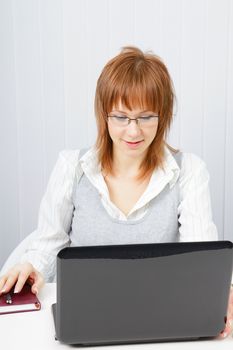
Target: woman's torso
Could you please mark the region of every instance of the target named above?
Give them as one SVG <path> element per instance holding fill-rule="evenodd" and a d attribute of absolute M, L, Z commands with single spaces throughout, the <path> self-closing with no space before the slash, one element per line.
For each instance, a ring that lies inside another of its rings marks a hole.
<path fill-rule="evenodd" d="M 83 173 L 79 181 L 75 185 L 73 196 L 74 209 L 70 235 L 71 246 L 98 245 L 121 244 L 144 243 L 178 241 L 178 215 L 179 193 L 179 186 L 177 181 L 172 188 L 167 184 L 160 193 L 149 202 L 144 216 L 137 220 L 131 220 L 125 221 L 111 217 L 104 207 L 101 200 L 101 194 L 84 173 Z M 115 203 L 121 206 L 127 213 L 131 208 L 133 202 L 141 196 L 148 184 L 145 183 L 130 199 L 125 205 L 124 200 L 124 191 L 119 198 L 114 197 L 114 192 L 117 188 L 112 188 L 112 198 L 117 199 Z M 180 154 L 175 157 L 180 160 Z"/>
<path fill-rule="evenodd" d="M 146 189 L 150 181 L 150 177 L 148 177 L 142 181 L 140 181 L 133 179 L 116 179 L 110 176 L 106 176 L 105 181 L 107 185 L 109 193 L 109 196 L 112 202 L 118 208 L 127 216 L 131 210 L 140 198 Z"/>

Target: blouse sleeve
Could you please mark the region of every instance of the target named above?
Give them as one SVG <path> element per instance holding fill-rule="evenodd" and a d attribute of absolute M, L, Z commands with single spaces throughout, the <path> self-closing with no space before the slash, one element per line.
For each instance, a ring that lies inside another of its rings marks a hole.
<path fill-rule="evenodd" d="M 48 183 L 47 188 L 40 205 L 38 221 L 37 232 L 34 239 L 30 243 L 26 251 L 21 258 L 19 262 L 29 262 L 39 271 L 43 274 L 46 282 L 50 281 L 54 278 L 55 272 L 56 256 L 59 251 L 70 244 L 69 237 L 69 233 L 72 221 L 73 211 L 72 194 L 74 181 L 76 173 L 76 167 L 78 159 L 78 155 L 79 151 L 69 150 L 65 150 L 60 153 L 58 159 L 52 172 Z"/>
<path fill-rule="evenodd" d="M 178 209 L 180 226 L 179 230 L 180 236 L 180 241 L 204 241 L 217 240 L 219 239 L 216 226 L 213 222 L 212 217 L 211 203 L 209 187 L 209 174 L 207 170 L 205 162 L 195 155 L 190 153 L 184 153 L 180 174 L 180 204 Z M 231 283 L 233 284 L 233 273 Z"/>
<path fill-rule="evenodd" d="M 179 230 L 180 236 L 180 241 L 199 241 L 218 240 L 218 235 L 216 227 L 212 219 L 212 215 L 209 185 L 209 175 L 205 163 L 200 158 L 193 154 L 189 153 L 184 153 L 180 173 L 180 204 L 178 209 L 180 226 Z"/>

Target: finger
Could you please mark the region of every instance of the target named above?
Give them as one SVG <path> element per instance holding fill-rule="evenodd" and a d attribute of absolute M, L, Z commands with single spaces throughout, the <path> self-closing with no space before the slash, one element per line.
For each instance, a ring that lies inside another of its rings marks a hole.
<path fill-rule="evenodd" d="M 230 292 L 229 299 L 229 304 L 233 303 L 233 287 Z"/>
<path fill-rule="evenodd" d="M 218 340 L 222 340 L 226 337 L 221 334 L 223 333 L 219 334 L 215 339 Z"/>
<path fill-rule="evenodd" d="M 228 306 L 233 304 L 233 296 L 232 294 L 228 301 Z"/>
<path fill-rule="evenodd" d="M 0 296 L 3 292 L 2 291 L 7 279 L 7 276 L 5 275 L 1 277 L 0 282 Z"/>
<path fill-rule="evenodd" d="M 230 335 L 231 331 L 231 326 L 230 328 L 229 322 L 226 326 L 225 331 L 224 329 L 223 337 L 225 338 Z"/>
<path fill-rule="evenodd" d="M 233 330 L 233 316 L 230 316 L 232 317 L 228 319 L 228 324 L 229 332 L 231 333 Z"/>
<path fill-rule="evenodd" d="M 5 284 L 4 284 L 2 289 L 1 290 L 2 293 L 6 293 L 10 291 L 16 282 L 17 280 L 18 274 L 17 272 L 13 272 L 9 275 L 8 275 L 5 281 Z"/>
<path fill-rule="evenodd" d="M 30 270 L 29 269 L 25 269 L 25 270 L 20 272 L 18 278 L 17 282 L 14 289 L 14 293 L 19 293 L 22 289 L 29 276 L 30 272 Z"/>
<path fill-rule="evenodd" d="M 37 273 L 35 281 L 36 282 L 32 285 L 31 290 L 34 294 L 38 294 L 39 290 L 43 287 L 44 283 L 45 283 L 44 280 L 43 276 L 39 273 Z"/>
<path fill-rule="evenodd" d="M 233 318 L 233 304 L 231 304 L 228 308 L 228 317 L 232 318 L 231 317 Z"/>
<path fill-rule="evenodd" d="M 226 324 L 225 329 L 218 335 L 217 339 L 224 339 L 230 335 L 232 330 L 231 327 L 231 320 L 228 320 Z"/>
<path fill-rule="evenodd" d="M 229 302 L 232 303 L 233 303 L 233 289 L 230 294 Z"/>
<path fill-rule="evenodd" d="M 37 272 L 33 270 L 28 277 L 27 282 L 29 284 L 32 286 L 34 283 L 36 279 L 36 276 Z"/>
<path fill-rule="evenodd" d="M 216 337 L 216 339 L 221 340 L 222 340 L 227 337 L 228 334 L 226 328 Z"/>

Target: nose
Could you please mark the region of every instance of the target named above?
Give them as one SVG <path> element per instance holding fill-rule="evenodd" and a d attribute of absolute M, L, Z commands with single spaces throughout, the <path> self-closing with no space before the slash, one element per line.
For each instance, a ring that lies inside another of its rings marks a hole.
<path fill-rule="evenodd" d="M 131 120 L 130 124 L 127 127 L 126 131 L 127 135 L 131 137 L 131 138 L 135 138 L 140 135 L 141 135 L 142 132 L 139 126 L 138 126 L 136 121 L 135 120 Z"/>

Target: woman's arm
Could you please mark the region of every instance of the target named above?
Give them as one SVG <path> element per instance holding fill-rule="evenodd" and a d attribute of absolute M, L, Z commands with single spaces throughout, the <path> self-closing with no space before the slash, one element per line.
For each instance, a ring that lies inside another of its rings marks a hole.
<path fill-rule="evenodd" d="M 212 220 L 211 204 L 209 188 L 209 175 L 204 162 L 195 155 L 188 153 L 184 155 L 181 168 L 180 179 L 180 194 L 179 217 L 180 226 L 179 230 L 180 234 L 180 241 L 195 241 L 218 240 L 217 230 Z M 233 312 L 233 287 L 231 287 L 227 312 L 227 321 L 225 329 L 218 337 L 219 340 L 227 336 L 232 332 Z M 232 284 L 233 282 L 233 274 L 232 276 Z"/>
<path fill-rule="evenodd" d="M 203 241 L 218 240 L 217 228 L 213 222 L 212 217 L 210 194 L 209 187 L 209 175 L 205 163 L 200 158 L 193 154 L 189 153 L 184 153 L 182 162 L 179 183 L 180 181 L 180 204 L 178 209 L 180 228 L 179 226 L 180 241 Z M 233 282 L 233 273 L 232 275 L 232 284 Z"/>
<path fill-rule="evenodd" d="M 69 233 L 72 220 L 73 211 L 72 194 L 79 151 L 67 150 L 60 153 L 57 161 L 50 177 L 47 188 L 40 205 L 37 232 L 37 236 L 30 244 L 27 250 L 20 260 L 21 263 L 28 262 L 32 264 L 37 270 L 41 272 L 45 279 L 45 281 L 49 281 L 53 278 L 55 271 L 56 256 L 59 250 L 69 245 Z"/>
<path fill-rule="evenodd" d="M 209 187 L 209 175 L 204 162 L 200 158 L 193 154 L 189 153 L 184 153 L 182 162 L 179 182 L 180 186 L 180 204 L 178 209 L 180 226 L 179 230 L 180 236 L 180 241 L 197 241 L 218 240 L 218 236 L 216 227 L 212 219 L 212 214 Z"/>

